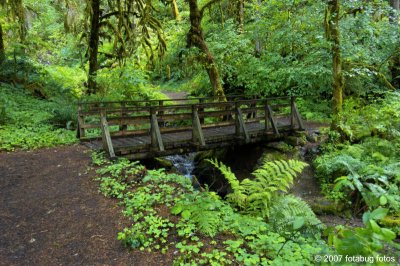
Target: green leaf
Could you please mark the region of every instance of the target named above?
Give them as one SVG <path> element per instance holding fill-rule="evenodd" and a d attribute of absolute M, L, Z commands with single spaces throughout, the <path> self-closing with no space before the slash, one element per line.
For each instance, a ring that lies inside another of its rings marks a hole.
<path fill-rule="evenodd" d="M 381 229 L 377 223 L 373 220 L 370 220 L 369 222 L 371 227 L 373 231 L 373 232 L 378 233 L 380 233 Z"/>
<path fill-rule="evenodd" d="M 387 203 L 387 198 L 385 196 L 381 196 L 379 200 L 380 201 L 380 205 L 386 205 Z"/>
<path fill-rule="evenodd" d="M 370 219 L 376 220 L 380 220 L 384 218 L 387 214 L 388 213 L 388 209 L 379 207 L 379 208 L 373 211 L 370 215 Z"/>
<path fill-rule="evenodd" d="M 294 221 L 293 222 L 293 229 L 296 230 L 300 229 L 305 224 L 305 220 L 304 217 L 296 217 Z"/>
<path fill-rule="evenodd" d="M 184 210 L 181 215 L 183 215 L 181 216 L 185 219 L 189 219 L 191 215 L 191 212 L 187 210 Z"/>
<path fill-rule="evenodd" d="M 175 206 L 171 209 L 171 213 L 175 215 L 177 215 L 182 212 L 182 207 L 181 205 L 177 205 Z"/>
<path fill-rule="evenodd" d="M 386 228 L 382 228 L 381 231 L 381 233 L 386 241 L 391 241 L 395 239 L 396 237 L 396 233 L 395 233 L 391 230 Z"/>

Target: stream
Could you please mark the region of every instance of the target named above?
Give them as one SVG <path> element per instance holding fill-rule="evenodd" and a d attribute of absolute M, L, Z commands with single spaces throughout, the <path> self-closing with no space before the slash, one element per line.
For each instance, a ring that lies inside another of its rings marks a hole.
<path fill-rule="evenodd" d="M 172 163 L 175 168 L 177 172 L 189 178 L 192 178 L 192 173 L 195 167 L 194 164 L 194 158 L 196 154 L 197 153 L 187 153 L 189 154 L 177 155 L 172 155 L 164 157 L 164 158 Z"/>

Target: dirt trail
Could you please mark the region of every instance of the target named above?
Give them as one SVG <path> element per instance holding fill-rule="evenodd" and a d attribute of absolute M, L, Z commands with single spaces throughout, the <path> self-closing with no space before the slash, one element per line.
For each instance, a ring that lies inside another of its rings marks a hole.
<path fill-rule="evenodd" d="M 160 254 L 135 251 L 129 251 L 116 239 L 118 231 L 130 224 L 123 217 L 116 201 L 108 199 L 98 193 L 93 171 L 86 172 L 90 162 L 90 154 L 83 146 L 78 146 L 64 147 L 26 152 L 0 153 L 0 265 L 171 265 L 170 259 Z"/>

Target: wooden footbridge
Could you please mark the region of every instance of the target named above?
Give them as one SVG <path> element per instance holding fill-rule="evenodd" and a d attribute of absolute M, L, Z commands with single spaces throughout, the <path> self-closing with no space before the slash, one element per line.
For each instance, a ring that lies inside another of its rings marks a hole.
<path fill-rule="evenodd" d="M 141 159 L 217 148 L 227 146 L 271 140 L 294 131 L 304 129 L 303 123 L 298 111 L 295 97 L 282 97 L 258 99 L 254 98 L 248 99 L 242 97 L 232 96 L 223 101 L 219 101 L 214 98 L 204 98 L 161 100 L 109 102 L 97 102 L 83 103 L 79 104 L 78 121 L 78 137 L 96 149 L 104 149 L 110 157 L 123 156 L 132 159 Z"/>

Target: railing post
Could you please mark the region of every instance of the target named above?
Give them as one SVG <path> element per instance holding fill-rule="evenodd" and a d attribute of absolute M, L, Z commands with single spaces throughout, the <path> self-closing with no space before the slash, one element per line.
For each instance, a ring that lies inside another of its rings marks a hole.
<path fill-rule="evenodd" d="M 125 107 L 126 109 L 126 104 L 125 102 L 121 102 L 121 122 L 119 130 L 121 131 L 125 131 L 129 128 L 128 127 L 127 125 L 123 123 L 126 118 L 127 112 L 126 114 Z"/>
<path fill-rule="evenodd" d="M 269 129 L 269 125 L 270 115 L 268 107 L 268 100 L 265 101 L 265 107 L 264 105 L 265 111 L 264 109 L 265 113 L 265 131 L 267 132 Z"/>
<path fill-rule="evenodd" d="M 235 132 L 237 136 L 241 136 L 244 135 L 246 143 L 247 142 L 251 139 L 250 138 L 248 132 L 246 128 L 245 122 L 244 122 L 242 113 L 240 107 L 240 103 L 236 101 L 235 106 L 236 119 L 235 128 Z"/>
<path fill-rule="evenodd" d="M 78 107 L 78 120 L 77 135 L 78 139 L 86 137 L 85 136 L 85 130 L 82 126 L 84 125 L 84 117 L 85 116 L 81 115 L 82 110 L 82 106 L 80 104 Z"/>
<path fill-rule="evenodd" d="M 199 112 L 204 112 L 204 107 L 201 107 L 199 108 L 198 109 Z M 202 99 L 199 99 L 199 103 L 202 104 L 204 103 L 204 98 L 200 98 Z M 200 124 L 204 124 L 204 117 L 203 117 L 201 118 L 200 119 Z"/>
<path fill-rule="evenodd" d="M 239 116 L 241 116 L 241 112 L 240 114 L 238 111 L 240 107 L 239 103 L 237 102 L 235 102 L 235 132 L 236 136 L 240 136 L 242 132 L 241 133 L 240 121 Z"/>
<path fill-rule="evenodd" d="M 103 149 L 108 152 L 109 155 L 111 159 L 115 158 L 115 154 L 112 142 L 111 137 L 109 130 L 108 123 L 106 117 L 106 112 L 102 109 L 100 114 L 101 122 L 102 137 Z"/>
<path fill-rule="evenodd" d="M 294 129 L 294 124 L 295 108 L 295 97 L 292 96 L 290 99 L 291 112 L 290 117 L 290 124 L 292 129 Z"/>
<path fill-rule="evenodd" d="M 158 104 L 160 108 L 161 106 L 161 109 L 164 105 L 164 101 L 163 100 L 159 100 Z M 162 116 L 164 115 L 164 111 L 163 110 L 159 110 L 157 113 L 157 115 Z M 165 127 L 165 122 L 160 123 L 161 126 L 164 127 Z"/>
<path fill-rule="evenodd" d="M 154 148 L 159 150 L 160 151 L 164 151 L 164 147 L 162 139 L 160 130 L 158 124 L 157 116 L 156 116 L 154 108 L 150 108 L 150 112 L 151 136 L 151 146 Z"/>
<path fill-rule="evenodd" d="M 194 143 L 198 142 L 201 146 L 205 146 L 205 142 L 199 117 L 198 112 L 198 106 L 194 105 L 192 105 L 192 140 Z"/>

